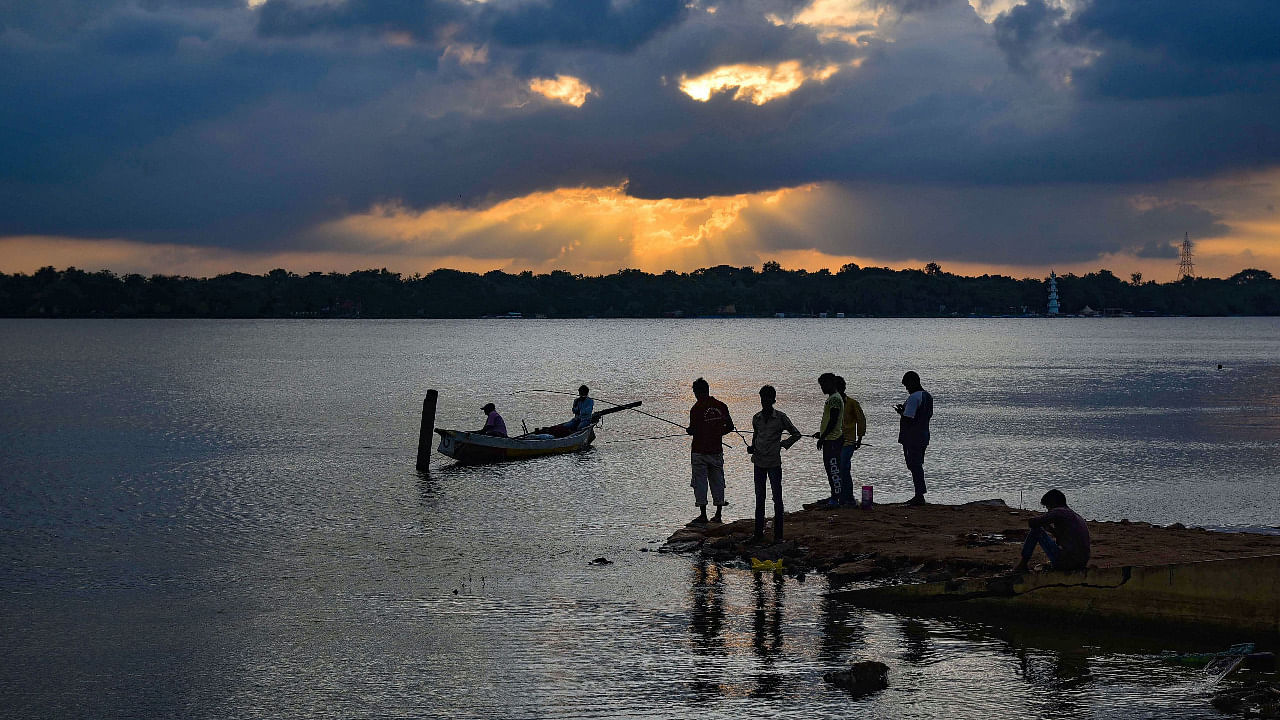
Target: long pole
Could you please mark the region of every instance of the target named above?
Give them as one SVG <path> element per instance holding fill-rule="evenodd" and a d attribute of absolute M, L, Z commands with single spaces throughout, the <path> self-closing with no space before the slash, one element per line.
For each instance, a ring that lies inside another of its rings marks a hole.
<path fill-rule="evenodd" d="M 417 454 L 416 469 L 423 472 L 429 472 L 432 439 L 438 394 L 435 389 L 429 389 L 424 399 Z"/>

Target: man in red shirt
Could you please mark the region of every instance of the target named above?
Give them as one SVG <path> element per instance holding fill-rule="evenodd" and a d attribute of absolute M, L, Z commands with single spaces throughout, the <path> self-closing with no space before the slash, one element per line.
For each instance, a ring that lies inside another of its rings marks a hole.
<path fill-rule="evenodd" d="M 721 509 L 725 505 L 724 494 L 725 487 L 721 438 L 735 429 L 727 405 L 710 395 L 708 382 L 700 377 L 693 382 L 692 389 L 697 400 L 690 411 L 689 424 L 685 431 L 692 436 L 691 450 L 692 486 L 700 515 L 688 524 L 693 525 L 704 525 L 708 523 L 706 511 L 708 486 L 716 508 L 710 523 L 721 523 Z"/>

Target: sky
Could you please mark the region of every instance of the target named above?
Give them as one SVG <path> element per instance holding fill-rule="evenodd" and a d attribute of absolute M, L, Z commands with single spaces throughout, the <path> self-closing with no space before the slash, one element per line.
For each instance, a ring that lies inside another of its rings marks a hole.
<path fill-rule="evenodd" d="M 233 271 L 343 271 L 383 267 L 410 275 L 441 267 L 603 273 L 631 267 L 653 272 L 779 261 L 785 268 L 837 268 L 846 263 L 903 268 L 938 262 L 947 272 L 1035 277 L 1103 268 L 1160 281 L 1175 280 L 1183 235 L 1194 241 L 1197 275 L 1226 277 L 1246 267 L 1280 271 L 1280 2 L 1261 0 L 32 0 L 0 0 L 0 272 L 30 272 L 42 266 L 204 276 Z"/>

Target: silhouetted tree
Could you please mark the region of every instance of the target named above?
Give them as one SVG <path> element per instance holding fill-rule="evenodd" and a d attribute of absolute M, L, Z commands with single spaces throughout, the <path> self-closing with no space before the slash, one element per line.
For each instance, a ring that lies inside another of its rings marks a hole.
<path fill-rule="evenodd" d="M 278 268 L 263 275 L 229 273 L 211 278 L 155 275 L 148 277 L 45 267 L 30 275 L 0 273 L 0 316 L 17 317 L 471 317 L 512 312 L 553 317 L 698 315 L 844 312 L 848 314 L 907 316 L 1006 314 L 1043 311 L 1047 296 L 1047 280 L 993 275 L 966 277 L 945 273 L 933 262 L 920 271 L 844 265 L 839 272 L 786 270 L 771 260 L 758 272 L 752 267 L 715 266 L 684 273 L 669 271 L 656 275 L 630 268 L 595 278 L 559 271 L 539 275 L 529 271 L 512 274 L 496 270 L 482 274 L 443 269 L 406 278 L 385 269 L 299 275 Z M 1082 276 L 1067 274 L 1058 280 L 1064 313 L 1078 312 L 1085 306 L 1192 315 L 1280 315 L 1280 281 L 1264 270 L 1246 269 L 1226 279 L 1201 278 L 1168 283 L 1142 282 L 1136 272 L 1127 284 L 1105 269 Z"/>

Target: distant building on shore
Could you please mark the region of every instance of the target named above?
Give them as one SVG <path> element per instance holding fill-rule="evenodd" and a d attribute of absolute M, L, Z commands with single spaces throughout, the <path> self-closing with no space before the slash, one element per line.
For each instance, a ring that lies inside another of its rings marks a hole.
<path fill-rule="evenodd" d="M 1051 316 L 1055 316 L 1059 314 L 1060 308 L 1056 279 L 1056 273 L 1051 270 L 1049 282 L 1049 294 L 1048 299 L 1047 314 Z"/>

